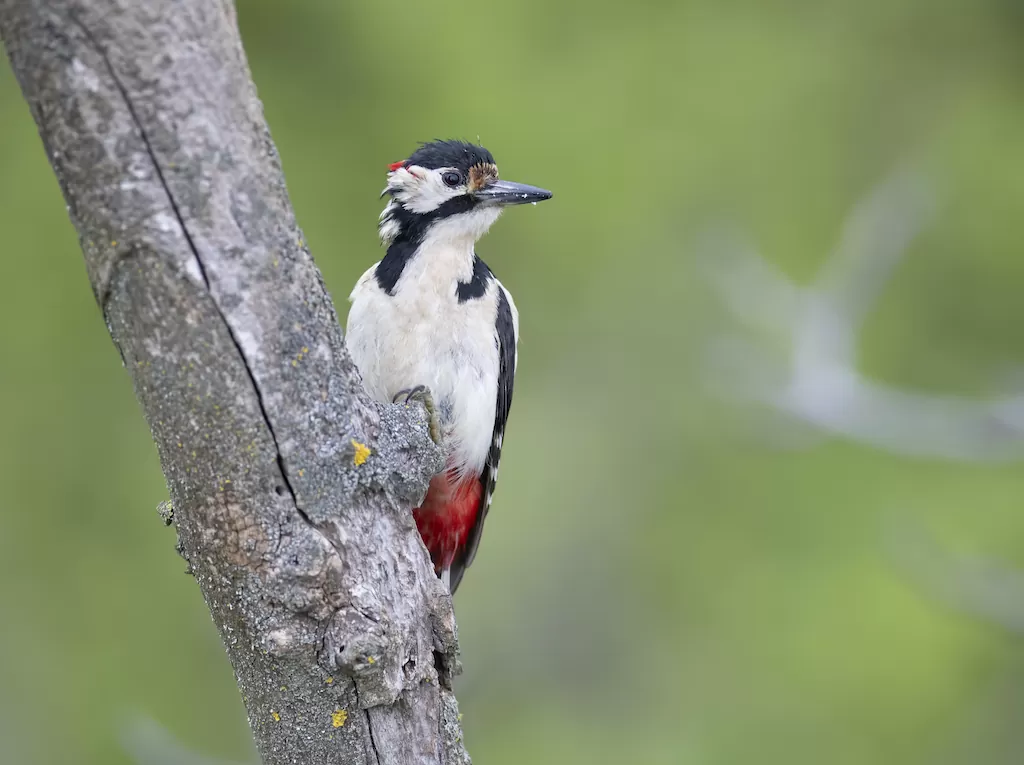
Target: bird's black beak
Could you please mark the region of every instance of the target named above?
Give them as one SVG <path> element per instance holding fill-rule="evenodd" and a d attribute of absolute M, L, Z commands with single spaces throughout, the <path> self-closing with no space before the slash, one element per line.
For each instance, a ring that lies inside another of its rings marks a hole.
<path fill-rule="evenodd" d="M 544 189 L 528 185 L 501 180 L 496 180 L 472 193 L 474 197 L 479 201 L 484 203 L 505 206 L 517 205 L 542 201 L 549 199 L 553 196 L 551 192 Z"/>

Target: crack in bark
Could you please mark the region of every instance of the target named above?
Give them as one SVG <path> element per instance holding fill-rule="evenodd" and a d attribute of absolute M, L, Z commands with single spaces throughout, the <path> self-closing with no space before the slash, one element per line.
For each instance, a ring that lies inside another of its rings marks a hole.
<path fill-rule="evenodd" d="M 151 142 L 139 116 L 129 93 L 119 77 L 105 49 L 75 12 L 70 12 L 70 17 L 102 59 L 115 86 L 121 97 L 138 132 L 155 172 L 160 185 L 166 196 L 174 217 L 196 262 L 199 271 L 216 313 L 221 320 L 241 360 L 256 396 L 261 415 L 269 432 L 276 453 L 276 463 L 296 509 L 305 522 L 322 535 L 320 531 L 299 505 L 298 497 L 288 476 L 280 446 L 265 404 L 263 394 L 241 345 L 213 293 L 209 276 L 198 249 L 189 231 L 180 208 L 166 179 Z M 101 308 L 106 316 L 106 303 L 110 297 L 109 281 Z M 128 254 L 119 258 L 115 265 L 126 258 Z M 332 541 L 325 536 L 326 541 Z"/>
<path fill-rule="evenodd" d="M 365 716 L 371 746 L 376 763 L 380 765 L 381 761 L 380 755 L 375 738 L 370 713 L 370 708 L 363 708 L 361 702 L 358 688 L 358 684 L 354 683 L 353 687 L 356 701 L 356 706 L 362 710 Z"/>
<path fill-rule="evenodd" d="M 371 746 L 372 747 L 375 759 L 378 764 L 381 762 L 380 755 L 374 735 L 372 720 L 370 714 L 370 708 L 364 710 Z"/>
<path fill-rule="evenodd" d="M 72 13 L 71 18 L 103 60 L 110 76 L 121 97 L 138 132 L 175 219 L 197 264 L 201 276 L 214 308 L 240 358 L 256 397 L 261 416 L 267 428 L 274 446 L 277 466 L 284 484 L 300 517 L 327 542 L 337 555 L 343 553 L 331 538 L 322 532 L 299 505 L 297 494 L 288 476 L 283 455 L 266 406 L 261 388 L 238 340 L 226 316 L 217 303 L 206 268 L 188 228 L 180 207 L 166 179 L 151 142 L 128 91 L 120 79 L 107 53 L 87 27 Z M 370 715 L 368 707 L 365 711 L 370 740 L 376 761 L 380 764 L 380 756 L 374 736 Z M 352 604 L 356 611 L 373 623 L 380 623 L 380 618 Z M 130 252 L 119 257 L 114 265 L 119 265 L 130 257 Z M 353 678 L 358 703 L 358 680 Z M 445 677 L 446 673 L 439 669 L 439 677 Z M 108 286 L 106 300 L 113 290 Z M 106 304 L 102 308 L 106 316 Z"/>

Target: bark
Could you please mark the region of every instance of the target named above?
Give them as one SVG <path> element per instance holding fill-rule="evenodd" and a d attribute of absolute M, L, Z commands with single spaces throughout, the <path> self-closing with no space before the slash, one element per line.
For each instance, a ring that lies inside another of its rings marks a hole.
<path fill-rule="evenodd" d="M 422 407 L 379 406 L 366 397 L 343 343 L 337 315 L 296 223 L 240 41 L 230 0 L 0 0 L 0 33 L 78 231 L 92 287 L 150 426 L 169 487 L 181 551 L 198 581 L 234 668 L 256 743 L 265 763 L 467 763 L 450 678 L 459 669 L 451 599 L 435 578 L 409 512 L 443 459 L 429 439 Z"/>

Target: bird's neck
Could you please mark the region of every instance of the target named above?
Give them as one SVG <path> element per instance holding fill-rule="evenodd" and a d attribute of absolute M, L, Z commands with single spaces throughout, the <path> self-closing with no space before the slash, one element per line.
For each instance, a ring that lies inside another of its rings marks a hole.
<path fill-rule="evenodd" d="M 389 244 L 387 252 L 378 269 L 378 274 L 390 274 L 393 286 L 389 291 L 393 294 L 411 289 L 420 290 L 434 290 L 440 293 L 450 294 L 458 283 L 469 282 L 473 276 L 475 259 L 475 237 L 462 233 L 455 233 L 443 227 L 434 227 L 418 236 L 401 231 Z"/>
<path fill-rule="evenodd" d="M 443 226 L 435 226 L 422 239 L 410 264 L 413 271 L 432 282 L 447 285 L 454 282 L 466 281 L 471 278 L 475 258 L 475 248 L 476 238 L 463 232 L 452 233 Z"/>
<path fill-rule="evenodd" d="M 435 289 L 444 294 L 451 294 L 453 285 L 472 281 L 476 272 L 475 243 L 501 215 L 501 208 L 494 206 L 481 206 L 464 213 L 438 218 L 430 214 L 414 215 L 392 200 L 381 215 L 380 236 L 389 249 L 377 269 L 378 283 L 391 294 L 402 289 Z"/>

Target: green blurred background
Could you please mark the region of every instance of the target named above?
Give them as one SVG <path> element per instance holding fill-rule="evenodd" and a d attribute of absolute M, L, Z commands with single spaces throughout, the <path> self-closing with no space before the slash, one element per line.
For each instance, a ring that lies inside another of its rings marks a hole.
<path fill-rule="evenodd" d="M 1019 462 L 914 457 L 842 437 L 822 437 L 765 408 L 717 395 L 733 381 L 709 377 L 708 348 L 735 325 L 701 268 L 700 232 L 718 221 L 733 223 L 793 282 L 808 285 L 825 261 L 852 207 L 897 167 L 912 163 L 937 189 L 940 211 L 900 261 L 857 339 L 857 368 L 873 380 L 918 394 L 946 393 L 981 401 L 1021 382 L 1024 275 L 1024 6 L 1017 0 L 924 0 L 800 3 L 747 0 L 568 4 L 529 0 L 491 4 L 241 0 L 242 32 L 302 227 L 343 316 L 350 285 L 381 254 L 374 232 L 387 165 L 430 137 L 478 138 L 495 153 L 504 177 L 554 189 L 553 202 L 510 212 L 477 248 L 515 295 L 522 317 L 519 376 L 494 513 L 457 602 L 465 672 L 457 684 L 469 749 L 476 763 L 883 764 L 1021 763 L 1024 759 L 1024 593 L 1014 566 L 1024 569 L 1023 472 Z M 213 624 L 154 508 L 166 496 L 155 449 L 93 299 L 60 194 L 12 75 L 4 62 L 0 70 L 0 756 L 2 764 L 255 762 L 242 707 Z M 210 759 L 179 756 L 163 736 Z"/>

